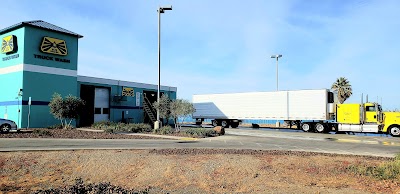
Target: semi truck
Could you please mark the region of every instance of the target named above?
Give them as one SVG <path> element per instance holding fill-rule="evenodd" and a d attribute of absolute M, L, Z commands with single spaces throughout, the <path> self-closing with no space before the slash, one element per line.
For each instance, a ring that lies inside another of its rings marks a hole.
<path fill-rule="evenodd" d="M 400 112 L 383 112 L 381 107 L 378 103 L 370 102 L 355 104 L 338 104 L 334 93 L 327 89 L 315 89 L 313 90 L 277 91 L 273 92 L 253 92 L 239 93 L 217 94 L 209 94 L 193 95 L 192 101 L 195 107 L 195 111 L 192 116 L 196 121 L 196 125 L 201 125 L 205 119 L 210 119 L 213 126 L 217 126 L 237 128 L 242 121 L 246 119 L 257 120 L 279 120 L 288 121 L 296 124 L 298 129 L 308 132 L 329 133 L 330 131 L 343 132 L 387 133 L 393 136 L 400 136 Z"/>

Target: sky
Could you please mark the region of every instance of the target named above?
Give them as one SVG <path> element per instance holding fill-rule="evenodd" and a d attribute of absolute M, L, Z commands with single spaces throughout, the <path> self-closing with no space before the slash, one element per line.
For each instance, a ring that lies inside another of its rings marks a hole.
<path fill-rule="evenodd" d="M 282 54 L 278 64 L 278 80 L 279 90 L 321 89 L 330 87 L 338 77 L 346 77 L 351 83 L 353 90 L 353 96 L 345 102 L 352 103 L 360 103 L 362 94 L 368 96 L 370 101 L 382 102 L 384 110 L 400 110 L 400 66 L 398 56 L 400 49 L 400 0 L 253 0 L 249 1 L 237 0 L 113 0 L 42 0 L 38 1 L 24 0 L 2 0 L 3 9 L 0 24 L 1 29 L 23 21 L 42 20 L 85 36 L 79 40 L 78 75 L 81 75 L 153 84 L 158 84 L 158 20 L 157 7 L 171 4 L 174 9 L 161 14 L 161 85 L 178 87 L 178 98 L 191 100 L 193 94 L 271 91 L 276 91 L 276 60 L 269 57 L 275 54 Z"/>

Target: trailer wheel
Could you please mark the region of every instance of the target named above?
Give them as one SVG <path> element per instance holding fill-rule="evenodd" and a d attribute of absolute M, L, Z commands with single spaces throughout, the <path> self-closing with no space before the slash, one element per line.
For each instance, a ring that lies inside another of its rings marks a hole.
<path fill-rule="evenodd" d="M 218 126 L 219 122 L 216 120 L 212 120 L 212 124 L 214 127 Z"/>
<path fill-rule="evenodd" d="M 400 135 L 400 127 L 396 125 L 392 126 L 389 128 L 389 130 L 390 135 L 392 135 L 394 137 L 399 137 Z"/>
<path fill-rule="evenodd" d="M 222 120 L 221 122 L 221 126 L 224 128 L 229 128 L 229 122 L 226 120 Z"/>
<path fill-rule="evenodd" d="M 302 123 L 301 128 L 304 132 L 312 132 L 312 128 L 311 123 Z"/>
<path fill-rule="evenodd" d="M 316 125 L 315 123 L 315 131 L 319 133 L 324 133 L 325 132 L 327 128 L 325 124 L 321 123 L 317 123 Z"/>
<path fill-rule="evenodd" d="M 237 128 L 239 126 L 239 122 L 232 122 L 231 125 L 232 128 Z"/>

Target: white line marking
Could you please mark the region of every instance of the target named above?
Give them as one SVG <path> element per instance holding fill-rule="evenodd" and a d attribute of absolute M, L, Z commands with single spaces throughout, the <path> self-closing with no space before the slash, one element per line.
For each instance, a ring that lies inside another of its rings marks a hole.
<path fill-rule="evenodd" d="M 260 147 L 261 147 L 263 146 L 259 143 L 255 143 Z"/>
<path fill-rule="evenodd" d="M 241 145 L 245 145 L 240 141 L 239 142 Z"/>

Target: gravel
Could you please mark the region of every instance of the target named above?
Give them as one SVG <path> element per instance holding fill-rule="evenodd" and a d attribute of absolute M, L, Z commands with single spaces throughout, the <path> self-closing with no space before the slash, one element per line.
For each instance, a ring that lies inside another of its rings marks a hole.
<path fill-rule="evenodd" d="M 134 135 L 114 134 L 105 132 L 101 132 L 83 131 L 75 129 L 34 129 L 30 131 L 15 132 L 11 132 L 6 134 L 0 134 L 0 138 L 54 138 L 77 139 L 160 139 L 162 138 L 156 137 L 142 136 L 138 135 Z"/>

